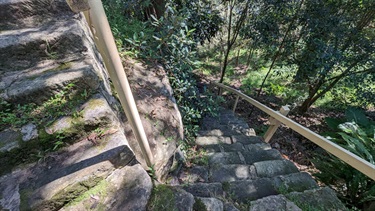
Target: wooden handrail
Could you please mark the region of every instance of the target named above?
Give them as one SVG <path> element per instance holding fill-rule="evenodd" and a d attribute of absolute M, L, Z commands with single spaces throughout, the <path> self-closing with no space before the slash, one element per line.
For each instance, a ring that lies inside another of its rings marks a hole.
<path fill-rule="evenodd" d="M 375 166 L 369 162 L 354 154 L 340 146 L 332 142 L 316 133 L 301 125 L 292 120 L 278 112 L 277 112 L 266 106 L 246 95 L 240 91 L 225 85 L 215 82 L 211 83 L 237 95 L 248 102 L 269 115 L 280 122 L 284 124 L 319 146 L 340 159 L 351 166 L 369 177 L 375 181 Z"/>
<path fill-rule="evenodd" d="M 94 41 L 101 55 L 102 55 L 105 66 L 108 71 L 109 75 L 113 82 L 114 87 L 118 95 L 120 102 L 132 128 L 135 137 L 139 145 L 145 160 L 148 167 L 153 167 L 154 158 L 143 126 L 138 111 L 133 95 L 118 52 L 113 35 L 104 10 L 101 0 L 66 0 L 71 9 L 75 12 L 83 12 L 93 35 Z"/>

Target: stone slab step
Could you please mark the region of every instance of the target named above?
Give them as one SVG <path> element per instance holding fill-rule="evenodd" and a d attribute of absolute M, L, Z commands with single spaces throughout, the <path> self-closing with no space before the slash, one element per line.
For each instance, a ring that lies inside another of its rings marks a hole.
<path fill-rule="evenodd" d="M 280 175 L 284 175 L 299 172 L 297 167 L 290 161 L 286 160 L 268 160 L 270 161 L 265 161 L 257 162 L 253 164 L 254 168 L 255 168 L 256 174 L 259 177 L 272 177 Z"/>
<path fill-rule="evenodd" d="M 283 159 L 279 151 L 278 151 L 274 149 L 271 149 L 267 150 L 261 150 L 245 152 L 242 152 L 242 155 L 245 161 L 245 163 L 249 165 L 253 164 L 257 162 L 269 160 L 281 160 Z"/>
<path fill-rule="evenodd" d="M 231 144 L 232 142 L 230 137 L 216 136 L 199 136 L 201 137 L 197 137 L 195 143 L 199 146 L 209 145 L 218 144 Z"/>
<path fill-rule="evenodd" d="M 286 197 L 291 201 L 292 201 L 304 210 L 348 210 L 344 205 L 338 198 L 333 190 L 327 187 L 322 187 L 324 188 L 319 188 L 308 190 L 306 190 L 302 192 L 293 192 L 286 194 Z"/>
<path fill-rule="evenodd" d="M 306 173 L 294 173 L 287 175 L 279 176 L 271 178 L 260 178 L 252 180 L 233 181 L 227 183 L 223 183 L 223 189 L 232 196 L 233 199 L 238 201 L 244 203 L 255 200 L 272 195 L 285 194 L 289 192 L 302 192 L 306 190 L 319 188 L 318 186 L 311 176 Z"/>
<path fill-rule="evenodd" d="M 67 4 L 65 0 L 40 0 L 36 1 L 28 0 L 0 0 L 0 17 L 7 17 L 0 19 L 0 30 L 19 29 L 25 27 L 37 26 L 43 24 L 47 21 L 51 19 L 56 19 L 56 17 L 66 15 L 72 15 L 73 13 Z"/>
<path fill-rule="evenodd" d="M 210 174 L 209 181 L 212 182 L 227 182 L 243 180 L 249 180 L 254 179 L 257 177 L 256 172 L 254 166 L 236 164 L 232 164 L 230 165 L 216 165 L 211 167 L 210 170 Z"/>
<path fill-rule="evenodd" d="M 232 136 L 231 136 L 233 144 L 234 143 L 251 144 L 264 143 L 263 139 L 261 137 L 257 136 L 253 136 L 239 135 L 234 135 Z"/>
<path fill-rule="evenodd" d="M 250 205 L 249 211 L 261 211 L 259 210 L 266 211 L 303 211 L 298 206 L 284 196 L 282 195 L 275 195 L 271 196 L 268 196 L 251 202 Z"/>
<path fill-rule="evenodd" d="M 0 84 L 0 94 L 3 99 L 11 103 L 25 103 L 32 102 L 38 104 L 40 104 L 63 89 L 67 84 L 74 84 L 76 89 L 89 91 L 92 90 L 96 90 L 99 86 L 100 81 L 95 73 L 96 72 L 94 64 L 89 64 L 89 62 L 81 61 L 83 62 L 72 62 L 63 69 L 58 69 L 46 70 L 38 74 L 25 74 L 24 77 L 9 77 L 6 84 L 4 83 Z"/>
<path fill-rule="evenodd" d="M 249 137 L 244 141 L 237 141 L 236 136 L 229 137 L 217 136 L 201 136 L 196 138 L 196 145 L 201 146 L 209 152 L 236 152 L 240 151 L 253 152 L 263 150 L 268 150 L 272 149 L 270 145 L 261 141 L 259 140 L 261 139 L 249 138 Z"/>
<path fill-rule="evenodd" d="M 221 183 L 193 183 L 195 184 L 191 184 L 180 186 L 181 188 L 190 193 L 194 196 L 199 197 L 218 197 L 223 196 L 223 188 Z"/>
<path fill-rule="evenodd" d="M 208 152 L 234 152 L 241 151 L 245 150 L 245 148 L 243 144 L 239 143 L 235 143 L 233 144 L 215 144 L 203 146 L 204 149 Z"/>
<path fill-rule="evenodd" d="M 211 153 L 207 155 L 208 157 L 208 161 L 210 166 L 218 165 L 233 164 L 246 164 L 245 162 L 238 152 L 219 152 L 217 153 Z"/>
<path fill-rule="evenodd" d="M 269 161 L 265 161 L 257 162 L 252 165 L 235 164 L 225 165 L 213 165 L 209 170 L 209 176 L 210 174 L 209 181 L 212 182 L 226 182 L 242 180 L 248 180 L 265 177 L 273 177 L 281 175 L 286 175 L 299 172 L 296 166 L 292 162 L 285 160 L 271 160 Z"/>
<path fill-rule="evenodd" d="M 245 164 L 250 165 L 256 162 L 264 161 L 269 160 L 281 160 L 283 159 L 279 151 L 278 151 L 274 149 L 269 149 L 271 150 L 262 150 L 246 152 L 247 151 L 239 152 L 222 152 L 208 153 L 208 158 L 209 164 L 210 166 L 228 164 Z"/>
<path fill-rule="evenodd" d="M 209 170 L 207 166 L 194 166 L 191 168 L 186 170 L 180 174 L 179 179 L 184 183 L 193 183 L 204 182 L 208 182 L 209 176 Z"/>
<path fill-rule="evenodd" d="M 222 201 L 216 198 L 198 197 L 197 196 L 196 201 L 199 200 L 205 205 L 205 210 L 208 211 L 222 211 L 224 210 L 224 206 Z"/>
<path fill-rule="evenodd" d="M 104 179 L 108 177 L 114 170 L 120 166 L 126 166 L 134 160 L 134 154 L 127 144 L 125 136 L 120 130 L 115 133 L 107 136 L 101 140 L 97 140 L 97 143 L 101 143 L 100 146 L 95 146 L 91 141 L 80 141 L 58 152 L 49 154 L 37 165 L 30 165 L 14 171 L 10 174 L 4 176 L 0 178 L 0 196 L 11 196 L 14 200 L 12 206 L 19 207 L 22 203 L 22 207 L 27 210 L 45 210 L 44 207 L 50 207 L 50 210 L 57 210 L 76 197 L 91 188 L 97 185 Z"/>
<path fill-rule="evenodd" d="M 281 175 L 273 178 L 275 187 L 277 187 L 279 192 L 282 193 L 291 192 L 295 191 L 296 192 L 301 192 L 310 189 L 314 189 L 318 188 L 318 185 L 314 179 L 308 173 L 304 172 L 297 172 L 299 173 L 294 173 L 286 175 Z"/>
<path fill-rule="evenodd" d="M 252 180 L 236 181 L 225 183 L 224 188 L 226 193 L 230 194 L 231 198 L 236 201 L 243 203 L 245 203 L 268 196 L 272 195 L 276 195 L 278 194 L 277 189 L 274 185 L 273 179 L 267 178 L 259 178 L 261 179 Z"/>
<path fill-rule="evenodd" d="M 230 171 L 230 174 L 223 173 L 225 180 L 219 178 L 219 172 L 214 178 L 210 176 L 210 180 L 216 180 L 215 182 L 209 183 L 197 183 L 184 185 L 180 187 L 195 196 L 202 197 L 218 197 L 223 196 L 224 192 L 226 196 L 230 196 L 232 200 L 234 200 L 240 203 L 245 203 L 273 195 L 293 193 L 294 194 L 290 194 L 291 197 L 303 191 L 319 188 L 316 183 L 308 173 L 296 173 L 268 178 L 257 178 L 249 179 L 255 171 L 250 169 L 250 166 L 244 165 L 228 165 L 221 168 L 222 172 Z M 238 170 L 237 174 L 232 174 L 234 169 Z M 215 169 L 219 171 L 220 169 Z"/>
<path fill-rule="evenodd" d="M 88 49 L 87 45 L 83 42 L 86 40 L 82 38 L 82 34 L 86 34 L 83 30 L 81 20 L 73 19 L 68 19 L 67 21 L 61 22 L 56 22 L 38 27 L 4 31 L 0 35 L 0 73 L 6 70 L 6 72 L 25 69 L 35 66 L 38 62 L 46 60 L 55 60 L 64 59 L 70 56 L 76 58 L 76 60 L 83 58 Z"/>
<path fill-rule="evenodd" d="M 251 128 L 247 129 L 244 129 L 241 131 L 232 130 L 232 129 L 225 127 L 220 127 L 220 129 L 215 128 L 213 129 L 202 129 L 201 127 L 202 130 L 198 132 L 198 136 L 233 136 L 237 135 L 248 136 L 256 136 L 255 130 Z"/>

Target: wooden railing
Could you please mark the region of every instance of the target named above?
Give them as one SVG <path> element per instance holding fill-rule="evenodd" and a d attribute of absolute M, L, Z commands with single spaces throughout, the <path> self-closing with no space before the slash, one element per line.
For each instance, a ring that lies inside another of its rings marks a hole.
<path fill-rule="evenodd" d="M 273 126 L 276 125 L 276 129 L 272 129 L 276 131 L 278 124 L 282 123 L 311 141 L 327 151 L 366 175 L 375 181 L 375 165 L 372 164 L 347 150 L 323 137 L 318 134 L 299 124 L 285 116 L 281 112 L 277 112 L 266 106 L 246 95 L 240 91 L 225 85 L 215 82 L 211 83 L 225 90 L 237 95 L 235 105 L 236 107 L 239 97 L 245 100 L 259 109 L 266 113 L 277 122 L 273 121 Z M 235 107 L 232 109 L 235 110 Z"/>

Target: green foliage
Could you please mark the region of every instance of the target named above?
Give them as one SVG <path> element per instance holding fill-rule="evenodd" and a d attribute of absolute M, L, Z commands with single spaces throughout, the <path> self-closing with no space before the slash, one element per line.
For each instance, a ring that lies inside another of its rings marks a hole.
<path fill-rule="evenodd" d="M 19 104 L 13 105 L 5 101 L 0 102 L 1 111 L 0 112 L 0 119 L 3 119 L 0 123 L 0 131 L 9 128 L 17 128 L 21 127 L 27 123 L 32 123 L 37 126 L 39 135 L 37 139 L 27 142 L 19 141 L 19 147 L 6 152 L 0 152 L 0 162 L 5 165 L 0 165 L 0 175 L 8 171 L 13 167 L 23 163 L 28 163 L 45 159 L 46 154 L 53 151 L 56 151 L 68 143 L 72 141 L 72 134 L 77 134 L 77 131 L 82 132 L 83 128 L 82 123 L 76 123 L 74 129 L 76 131 L 58 131 L 53 134 L 47 134 L 44 128 L 62 116 L 66 116 L 71 115 L 76 118 L 79 118 L 79 111 L 76 110 L 77 106 L 81 104 L 83 100 L 88 98 L 92 94 L 85 90 L 81 93 L 76 89 L 75 84 L 70 84 L 66 85 L 62 90 L 40 105 L 37 105 L 33 103 L 21 105 Z"/>
<path fill-rule="evenodd" d="M 104 1 L 105 6 L 110 24 L 115 36 L 120 53 L 135 56 L 146 61 L 161 63 L 164 67 L 168 74 L 170 83 L 173 89 L 173 93 L 182 116 L 185 141 L 178 143 L 182 145 L 180 148 L 187 154 L 191 145 L 199 129 L 199 122 L 203 115 L 214 115 L 217 110 L 216 99 L 209 92 L 202 93 L 206 96 L 201 98 L 201 94 L 197 87 L 197 83 L 192 72 L 195 67 L 195 54 L 194 50 L 197 44 L 194 35 L 194 29 L 189 29 L 192 11 L 184 4 L 177 5 L 170 2 L 166 4 L 166 10 L 163 16 L 159 18 L 152 15 L 150 21 L 144 21 L 137 15 L 132 16 L 124 15 L 120 9 L 115 8 L 123 8 L 121 1 Z M 206 37 L 201 39 L 206 39 L 208 35 L 201 35 Z"/>
<path fill-rule="evenodd" d="M 177 10 L 184 10 L 188 13 L 187 20 L 187 25 L 189 29 L 194 29 L 193 36 L 194 40 L 198 43 L 202 43 L 206 41 L 210 41 L 217 33 L 220 29 L 224 21 L 220 14 L 220 11 L 214 1 L 202 0 L 176 0 Z"/>
<path fill-rule="evenodd" d="M 375 182 L 357 170 L 335 157 L 331 155 L 328 157 L 319 156 L 319 159 L 316 159 L 314 163 L 321 172 L 316 175 L 321 181 L 337 190 L 341 198 L 350 205 L 355 206 L 361 210 L 366 203 L 375 201 Z M 351 152 L 375 165 L 375 122 L 369 120 L 361 110 L 351 108 L 347 110 L 345 119 L 339 119 L 327 118 L 325 123 L 334 131 L 327 134 L 329 139 Z"/>
<path fill-rule="evenodd" d="M 20 127 L 27 123 L 34 123 L 38 125 L 43 124 L 47 124 L 55 120 L 60 116 L 69 115 L 75 112 L 74 109 L 78 104 L 82 103 L 82 100 L 87 98 L 92 93 L 88 93 L 85 89 L 80 95 L 77 91 L 73 83 L 67 85 L 61 90 L 41 105 L 37 105 L 33 103 L 21 105 L 22 104 L 13 105 L 6 101 L 1 100 L 0 105 L 1 109 L 0 114 L 0 119 L 3 119 L 0 123 L 0 130 L 10 127 Z"/>
<path fill-rule="evenodd" d="M 139 16 L 138 12 L 142 12 L 142 10 L 149 4 L 142 1 L 135 1 L 113 0 L 107 0 L 103 1 L 103 5 L 106 11 L 106 14 L 112 30 L 113 34 L 116 39 L 116 43 L 119 49 L 123 53 L 136 57 L 140 57 L 142 54 L 146 55 L 149 51 L 151 46 L 148 44 L 153 42 L 153 38 L 154 28 L 150 26 L 150 22 L 145 22 L 133 17 L 135 16 Z M 130 8 L 137 8 L 137 10 L 130 12 Z"/>
<path fill-rule="evenodd" d="M 174 96 L 181 112 L 183 121 L 185 128 L 185 137 L 188 142 L 192 142 L 198 130 L 199 121 L 202 117 L 203 114 L 214 114 L 217 110 L 213 96 L 208 93 L 206 98 L 201 98 L 196 81 L 193 76 L 192 72 L 194 65 L 195 55 L 193 51 L 195 44 L 191 36 L 192 30 L 189 30 L 187 26 L 187 19 L 186 14 L 177 11 L 173 5 L 167 5 L 167 10 L 164 17 L 158 20 L 154 19 L 153 25 L 159 29 L 158 33 L 154 36 L 158 44 L 157 47 L 160 57 L 160 58 L 169 74 L 169 79 L 174 92 Z"/>
<path fill-rule="evenodd" d="M 150 177 L 154 180 L 156 180 L 156 172 L 155 167 L 153 164 L 150 168 L 149 166 L 147 171 Z"/>

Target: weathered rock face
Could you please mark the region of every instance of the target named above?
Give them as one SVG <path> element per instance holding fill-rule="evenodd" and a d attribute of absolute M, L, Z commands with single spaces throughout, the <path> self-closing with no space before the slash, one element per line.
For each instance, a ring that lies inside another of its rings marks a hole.
<path fill-rule="evenodd" d="M 107 75 L 82 15 L 72 13 L 64 0 L 43 0 L 39 1 L 23 0 L 0 0 L 0 105 L 2 121 L 0 127 L 0 210 L 145 210 L 151 194 L 152 186 L 151 179 L 141 165 L 144 161 L 129 126 L 124 126 L 124 116 L 120 110 L 121 106 L 112 94 Z M 146 69 L 135 64 L 129 64 L 131 84 L 154 156 L 156 170 L 160 180 L 168 173 L 171 158 L 176 150 L 176 141 L 183 139 L 181 118 L 173 98 L 171 89 L 162 69 Z M 124 136 L 127 132 L 129 139 Z"/>
<path fill-rule="evenodd" d="M 135 60 L 132 64 L 130 60 L 125 65 L 126 71 L 144 128 L 154 157 L 156 174 L 159 181 L 164 181 L 172 164 L 172 158 L 176 151 L 177 142 L 183 140 L 183 129 L 181 116 L 177 107 L 169 81 L 166 73 L 162 67 L 155 67 L 149 68 L 144 64 L 136 63 Z M 138 160 L 146 167 L 145 161 L 142 157 L 140 149 L 131 130 L 130 125 L 126 125 L 126 131 L 129 142 L 136 155 Z"/>

